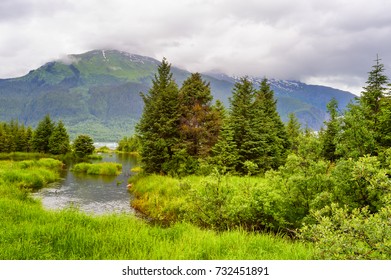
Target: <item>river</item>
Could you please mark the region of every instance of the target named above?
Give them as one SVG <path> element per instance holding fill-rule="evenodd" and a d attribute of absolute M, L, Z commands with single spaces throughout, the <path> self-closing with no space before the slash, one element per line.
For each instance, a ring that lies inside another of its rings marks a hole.
<path fill-rule="evenodd" d="M 127 188 L 127 182 L 130 176 L 136 175 L 129 170 L 139 165 L 138 158 L 127 154 L 119 154 L 114 153 L 110 154 L 102 154 L 103 159 L 95 162 L 116 162 L 122 164 L 122 173 L 117 176 L 112 176 L 90 175 L 71 172 L 72 163 L 68 164 L 65 169 L 61 174 L 61 180 L 51 184 L 47 187 L 39 190 L 34 196 L 41 199 L 43 206 L 48 209 L 60 209 L 72 207 L 76 208 L 84 212 L 96 214 L 115 213 L 134 213 L 134 209 L 129 205 L 132 197 Z"/>

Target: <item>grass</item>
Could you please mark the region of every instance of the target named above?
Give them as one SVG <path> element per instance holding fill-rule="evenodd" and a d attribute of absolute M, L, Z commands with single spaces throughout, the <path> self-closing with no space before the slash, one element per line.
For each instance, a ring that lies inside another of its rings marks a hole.
<path fill-rule="evenodd" d="M 238 230 L 219 232 L 201 229 L 187 223 L 177 223 L 167 228 L 149 224 L 132 216 L 118 215 L 91 216 L 72 209 L 57 211 L 48 211 L 43 208 L 40 202 L 31 198 L 28 190 L 19 186 L 23 180 L 27 185 L 30 177 L 18 177 L 10 181 L 7 172 L 12 170 L 18 173 L 28 171 L 42 177 L 44 185 L 58 178 L 58 166 L 62 163 L 51 160 L 44 160 L 33 162 L 20 162 L 4 161 L 0 162 L 0 259 L 6 260 L 37 259 L 47 260 L 52 259 L 140 259 L 144 260 L 149 259 L 159 260 L 164 259 L 252 259 L 313 259 L 315 252 L 311 245 L 294 242 L 283 237 L 267 234 L 260 234 Z"/>
<path fill-rule="evenodd" d="M 203 227 L 226 229 L 229 228 L 253 228 L 252 223 L 258 223 L 253 203 L 256 193 L 264 192 L 266 183 L 265 179 L 258 177 L 248 177 L 224 176 L 218 179 L 214 177 L 194 176 L 190 176 L 180 179 L 167 176 L 153 175 L 148 176 L 138 176 L 134 177 L 131 190 L 135 197 L 132 202 L 132 206 L 152 219 L 166 224 L 170 224 L 179 221 L 191 222 Z"/>
<path fill-rule="evenodd" d="M 138 166 L 131 168 L 130 171 L 136 173 L 142 172 L 142 167 Z"/>
<path fill-rule="evenodd" d="M 100 163 L 79 163 L 74 166 L 73 166 L 72 170 L 73 172 L 90 174 L 91 175 L 99 175 L 114 176 L 119 175 L 122 171 L 122 165 L 117 163 L 111 162 L 102 162 Z"/>
<path fill-rule="evenodd" d="M 113 150 L 112 150 L 106 146 L 103 146 L 95 150 L 96 153 L 112 153 L 115 151 Z"/>
<path fill-rule="evenodd" d="M 21 160 L 32 159 L 36 159 L 48 157 L 48 155 L 40 153 L 33 153 L 17 152 L 13 152 L 11 153 L 0 153 L 0 160 Z"/>

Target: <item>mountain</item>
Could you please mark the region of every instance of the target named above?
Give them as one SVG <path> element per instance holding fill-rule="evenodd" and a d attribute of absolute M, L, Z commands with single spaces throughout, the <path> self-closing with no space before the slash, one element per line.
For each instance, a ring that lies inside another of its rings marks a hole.
<path fill-rule="evenodd" d="M 23 124 L 35 126 L 48 112 L 54 120 L 62 119 L 67 127 L 72 138 L 78 134 L 85 133 L 93 136 L 95 141 L 115 141 L 132 133 L 135 124 L 142 114 L 143 103 L 139 93 L 148 91 L 158 66 L 160 62 L 152 58 L 113 50 L 95 50 L 82 54 L 70 55 L 63 59 L 50 62 L 20 78 L 0 79 L 0 121 L 18 120 Z M 294 111 L 302 124 L 316 130 L 320 128 L 323 122 L 327 118 L 326 105 L 333 96 L 338 100 L 341 109 L 355 96 L 350 93 L 327 87 L 308 85 L 295 81 L 286 81 L 270 79 L 270 83 L 278 102 L 278 111 L 285 122 L 289 113 Z M 238 78 L 216 73 L 204 73 L 203 78 L 210 83 L 215 100 L 219 99 L 227 105 L 234 84 Z M 172 72 L 179 86 L 191 73 L 176 67 L 172 67 Z M 260 78 L 251 78 L 255 83 L 259 82 Z"/>

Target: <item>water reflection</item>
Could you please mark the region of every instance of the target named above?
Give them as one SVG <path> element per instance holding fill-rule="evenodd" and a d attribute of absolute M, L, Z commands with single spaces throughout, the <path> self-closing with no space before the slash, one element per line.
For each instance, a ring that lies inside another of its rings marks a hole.
<path fill-rule="evenodd" d="M 51 209 L 60 209 L 68 207 L 75 207 L 85 212 L 97 214 L 112 213 L 134 213 L 134 210 L 130 207 L 131 195 L 126 188 L 127 184 L 128 178 L 134 174 L 129 169 L 139 165 L 138 158 L 127 154 L 113 154 L 102 154 L 103 158 L 102 161 L 109 162 L 116 162 L 121 163 L 123 169 L 121 174 L 117 176 L 108 176 L 90 175 L 70 172 L 73 163 L 69 163 L 67 168 L 61 175 L 61 181 L 51 184 L 49 187 L 41 189 L 35 196 L 41 198 L 44 207 Z"/>

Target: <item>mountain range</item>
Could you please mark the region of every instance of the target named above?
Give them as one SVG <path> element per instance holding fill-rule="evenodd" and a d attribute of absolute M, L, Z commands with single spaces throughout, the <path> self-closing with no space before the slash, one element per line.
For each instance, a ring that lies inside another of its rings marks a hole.
<path fill-rule="evenodd" d="M 27 75 L 18 78 L 0 79 L 0 121 L 18 120 L 22 124 L 35 126 L 48 113 L 53 120 L 63 120 L 72 138 L 79 134 L 89 134 L 97 141 L 116 141 L 125 136 L 131 135 L 134 131 L 134 127 L 143 112 L 143 102 L 140 96 L 140 92 L 147 92 L 151 86 L 154 75 L 160 62 L 152 58 L 114 50 L 95 50 L 83 54 L 69 55 L 65 58 L 60 60 L 49 62 L 35 70 L 30 71 Z M 275 93 L 278 111 L 283 121 L 287 121 L 289 113 L 294 112 L 302 125 L 318 131 L 327 118 L 326 105 L 332 98 L 336 98 L 342 110 L 355 96 L 351 93 L 324 86 L 310 85 L 297 81 L 269 79 L 270 84 Z M 226 75 L 222 73 L 209 72 L 201 75 L 210 84 L 214 100 L 219 99 L 228 107 L 233 86 L 239 78 Z M 179 87 L 191 72 L 172 66 L 172 72 Z M 249 77 L 255 83 L 260 82 L 263 78 Z"/>

